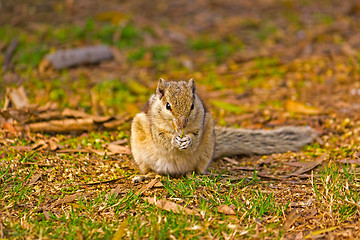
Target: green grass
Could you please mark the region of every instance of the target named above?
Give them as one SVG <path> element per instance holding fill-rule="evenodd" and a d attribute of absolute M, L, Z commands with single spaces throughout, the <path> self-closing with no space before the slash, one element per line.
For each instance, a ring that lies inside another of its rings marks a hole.
<path fill-rule="evenodd" d="M 319 182 L 313 182 L 313 189 L 317 198 L 321 204 L 323 203 L 322 207 L 326 209 L 330 213 L 339 217 L 339 223 L 345 221 L 357 212 L 357 204 L 359 203 L 360 197 L 358 184 L 359 180 L 355 171 L 349 166 L 344 165 L 341 169 L 338 165 L 331 165 L 327 167 L 321 172 Z M 342 173 L 339 171 L 342 170 Z"/>

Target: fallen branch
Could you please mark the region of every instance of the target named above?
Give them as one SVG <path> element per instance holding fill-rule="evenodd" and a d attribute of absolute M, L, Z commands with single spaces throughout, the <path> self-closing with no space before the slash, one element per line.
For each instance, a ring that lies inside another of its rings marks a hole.
<path fill-rule="evenodd" d="M 49 62 L 53 68 L 58 70 L 64 68 L 71 67 L 83 64 L 92 64 L 100 62 L 105 60 L 109 60 L 113 58 L 113 55 L 110 48 L 104 45 L 100 45 L 96 46 L 83 47 L 74 49 L 66 50 L 60 50 L 50 54 L 46 55 L 43 61 L 40 65 L 47 65 Z"/>

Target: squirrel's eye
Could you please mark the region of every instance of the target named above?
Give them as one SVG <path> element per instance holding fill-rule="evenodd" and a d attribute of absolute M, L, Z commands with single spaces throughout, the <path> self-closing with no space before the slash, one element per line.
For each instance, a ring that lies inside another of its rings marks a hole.
<path fill-rule="evenodd" d="M 191 108 L 192 111 L 194 108 L 194 103 L 192 103 Z"/>
<path fill-rule="evenodd" d="M 167 101 L 166 105 L 166 109 L 170 111 L 171 111 L 171 108 L 169 103 Z"/>

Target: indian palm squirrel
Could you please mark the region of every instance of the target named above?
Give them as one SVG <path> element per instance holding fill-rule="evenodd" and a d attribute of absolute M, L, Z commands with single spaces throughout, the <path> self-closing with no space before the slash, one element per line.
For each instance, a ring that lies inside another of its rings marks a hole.
<path fill-rule="evenodd" d="M 142 111 L 133 118 L 131 129 L 131 147 L 134 160 L 143 174 L 154 172 L 158 174 L 183 175 L 193 171 L 204 174 L 212 160 L 224 156 L 279 153 L 298 150 L 305 145 L 311 143 L 316 136 L 316 132 L 307 127 L 299 127 L 289 126 L 271 130 L 255 130 L 215 127 L 213 118 L 206 108 L 197 93 L 194 80 L 184 81 L 167 81 L 160 79 L 157 86 L 156 93 L 152 95 Z"/>

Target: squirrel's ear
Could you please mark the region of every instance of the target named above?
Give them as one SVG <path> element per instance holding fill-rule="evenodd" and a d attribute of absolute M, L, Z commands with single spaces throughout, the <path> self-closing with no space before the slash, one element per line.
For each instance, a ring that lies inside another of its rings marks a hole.
<path fill-rule="evenodd" d="M 193 93 L 195 93 L 196 89 L 194 80 L 195 79 L 191 78 L 188 83 L 188 85 L 191 89 L 192 88 Z"/>
<path fill-rule="evenodd" d="M 169 85 L 168 84 L 163 78 L 160 78 L 158 82 L 156 93 L 159 97 L 161 99 L 163 97 L 165 88 Z"/>

